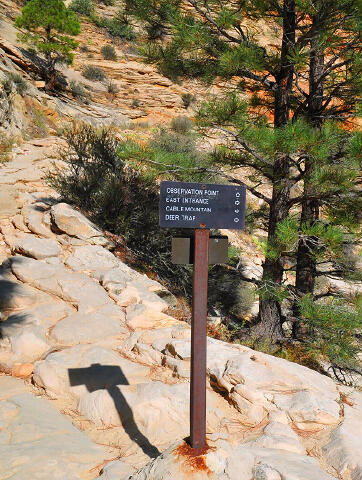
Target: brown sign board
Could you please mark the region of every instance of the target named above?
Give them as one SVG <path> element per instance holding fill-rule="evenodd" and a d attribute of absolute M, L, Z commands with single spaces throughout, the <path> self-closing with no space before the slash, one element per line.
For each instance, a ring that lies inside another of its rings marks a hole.
<path fill-rule="evenodd" d="M 194 243 L 192 237 L 172 237 L 172 264 L 193 264 L 194 250 Z M 228 262 L 228 237 L 224 236 L 214 236 L 209 238 L 209 247 L 208 264 L 223 264 Z"/>
<path fill-rule="evenodd" d="M 208 229 L 212 228 L 217 229 L 243 229 L 245 225 L 246 191 L 245 186 L 217 184 L 209 184 L 186 182 L 182 182 L 162 181 L 160 187 L 160 207 L 159 212 L 160 226 L 166 228 L 189 228 L 193 229 L 202 228 Z"/>

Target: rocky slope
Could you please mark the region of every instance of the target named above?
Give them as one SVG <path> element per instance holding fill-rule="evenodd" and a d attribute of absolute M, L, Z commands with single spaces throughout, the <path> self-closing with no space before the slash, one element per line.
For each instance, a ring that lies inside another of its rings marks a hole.
<path fill-rule="evenodd" d="M 100 48 L 105 42 L 103 34 L 92 25 L 85 23 L 80 41 L 89 47 L 79 55 L 74 68 L 62 72 L 70 79 L 87 83 L 80 73 L 85 64 L 99 64 L 121 89 L 116 98 L 105 94 L 106 84 L 88 84 L 93 101 L 86 106 L 68 96 L 54 97 L 45 94 L 35 71 L 19 47 L 12 21 L 20 7 L 8 0 L 1 0 L 0 61 L 0 81 L 10 72 L 20 73 L 29 84 L 27 95 L 0 90 L 2 131 L 20 139 L 10 161 L 0 167 L 0 480 L 50 479 L 67 480 L 94 479 L 109 480 L 214 479 L 231 480 L 362 480 L 361 393 L 337 384 L 330 379 L 306 368 L 241 346 L 208 339 L 207 429 L 209 449 L 198 459 L 192 457 L 184 440 L 188 433 L 190 342 L 190 326 L 171 317 L 174 297 L 158 283 L 131 269 L 114 255 L 112 241 L 83 215 L 65 203 L 46 185 L 45 176 L 54 161 L 61 166 L 56 154 L 63 141 L 55 133 L 62 124 L 73 119 L 82 119 L 97 125 L 114 123 L 120 127 L 130 120 L 159 123 L 185 112 L 181 95 L 188 91 L 203 94 L 197 85 L 181 86 L 173 84 L 140 61 L 127 45 L 118 45 L 118 63 L 101 60 Z M 248 276 L 259 276 L 261 257 L 256 255 L 248 238 L 234 237 L 253 260 L 246 267 Z M 30 140 L 35 134 L 45 137 Z"/>
<path fill-rule="evenodd" d="M 59 138 L 51 137 L 26 143 L 16 149 L 12 160 L 1 168 L 0 186 L 1 272 L 1 308 L 2 314 L 0 356 L 2 375 L 0 379 L 0 479 L 51 478 L 66 479 L 95 478 L 99 475 L 102 480 L 207 478 L 240 479 L 260 480 L 361 479 L 361 393 L 337 385 L 330 379 L 304 367 L 242 347 L 208 338 L 208 438 L 210 449 L 196 462 L 189 455 L 183 440 L 188 434 L 190 327 L 167 314 L 174 299 L 160 284 L 132 270 L 113 255 L 111 241 L 80 213 L 59 200 L 57 194 L 45 186 L 44 177 L 52 161 Z"/>

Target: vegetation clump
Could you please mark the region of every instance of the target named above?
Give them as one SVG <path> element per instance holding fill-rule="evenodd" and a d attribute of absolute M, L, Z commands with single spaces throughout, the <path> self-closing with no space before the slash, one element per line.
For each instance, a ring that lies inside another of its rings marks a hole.
<path fill-rule="evenodd" d="M 11 91 L 12 90 L 12 86 L 13 84 L 16 90 L 19 95 L 24 96 L 28 90 L 29 86 L 27 82 L 20 74 L 13 72 L 8 72 L 6 73 L 6 77 L 2 82 L 5 90 Z"/>
<path fill-rule="evenodd" d="M 99 81 L 103 81 L 106 79 L 106 75 L 104 71 L 99 67 L 91 65 L 88 65 L 83 69 L 82 74 L 86 79 L 90 80 Z"/>
<path fill-rule="evenodd" d="M 72 1 L 69 6 L 69 9 L 73 11 L 82 15 L 89 16 L 91 16 L 94 12 L 94 5 L 92 1 L 90 0 L 72 0 Z"/>
<path fill-rule="evenodd" d="M 71 80 L 69 84 L 73 97 L 82 102 L 82 103 L 89 104 L 90 100 L 90 96 L 88 92 L 85 88 L 83 84 L 74 80 Z"/>
<path fill-rule="evenodd" d="M 176 117 L 171 121 L 171 129 L 177 133 L 184 135 L 185 135 L 190 132 L 190 131 L 193 127 L 193 123 L 191 119 L 185 116 L 181 115 Z"/>
<path fill-rule="evenodd" d="M 117 55 L 115 49 L 112 45 L 105 45 L 101 47 L 101 53 L 102 55 L 105 60 L 109 60 L 116 61 L 117 59 Z"/>

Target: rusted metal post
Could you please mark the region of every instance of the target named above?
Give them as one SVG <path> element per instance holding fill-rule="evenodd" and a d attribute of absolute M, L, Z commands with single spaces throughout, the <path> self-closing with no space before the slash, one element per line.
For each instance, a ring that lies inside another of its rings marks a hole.
<path fill-rule="evenodd" d="M 206 349 L 207 343 L 206 339 L 207 313 L 207 294 L 208 272 L 209 238 L 209 229 L 196 229 L 194 240 L 193 294 L 192 309 L 191 357 L 191 377 L 190 400 L 190 443 L 195 455 L 199 455 L 206 445 Z"/>

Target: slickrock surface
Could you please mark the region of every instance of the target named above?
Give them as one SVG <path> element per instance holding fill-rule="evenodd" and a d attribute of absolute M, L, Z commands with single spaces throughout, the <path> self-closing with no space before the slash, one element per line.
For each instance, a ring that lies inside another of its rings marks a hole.
<path fill-rule="evenodd" d="M 151 480 L 214 479 L 229 480 L 361 480 L 361 438 L 362 402 L 361 393 L 338 385 L 330 379 L 304 367 L 244 347 L 208 339 L 207 431 L 210 449 L 197 460 L 190 458 L 183 440 L 188 434 L 190 330 L 188 325 L 170 316 L 168 308 L 175 300 L 160 284 L 129 268 L 112 253 L 113 244 L 102 232 L 78 211 L 65 203 L 46 185 L 44 179 L 60 140 L 55 137 L 26 143 L 16 149 L 13 160 L 0 167 L 0 303 L 1 312 L 0 375 L 0 480 L 50 479 Z"/>

